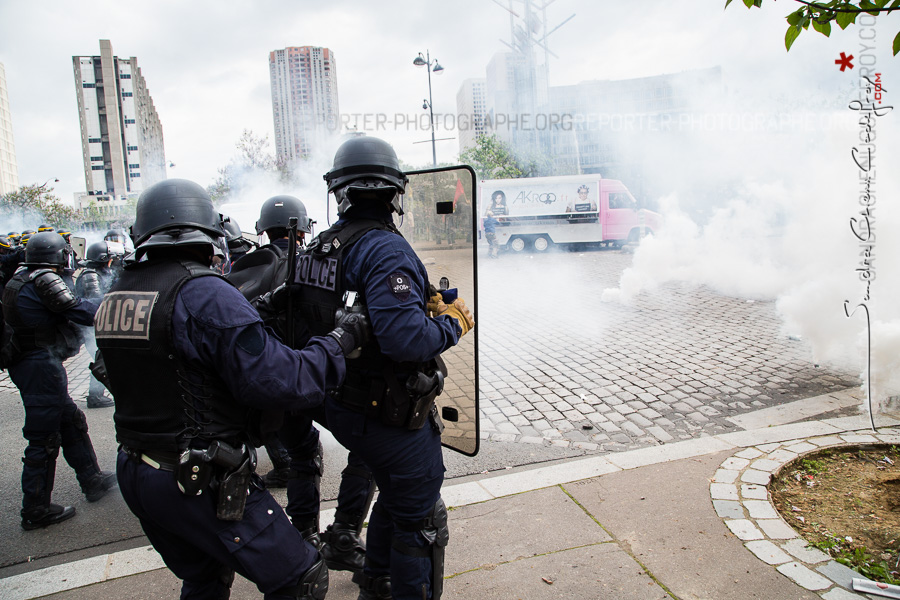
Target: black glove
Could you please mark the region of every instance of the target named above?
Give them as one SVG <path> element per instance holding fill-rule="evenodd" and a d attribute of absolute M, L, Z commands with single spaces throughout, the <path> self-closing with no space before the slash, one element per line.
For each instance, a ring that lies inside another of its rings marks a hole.
<path fill-rule="evenodd" d="M 335 315 L 335 329 L 327 334 L 338 341 L 345 357 L 354 358 L 359 355 L 358 350 L 371 339 L 372 329 L 366 314 L 362 312 L 347 312 L 343 310 L 338 310 Z"/>

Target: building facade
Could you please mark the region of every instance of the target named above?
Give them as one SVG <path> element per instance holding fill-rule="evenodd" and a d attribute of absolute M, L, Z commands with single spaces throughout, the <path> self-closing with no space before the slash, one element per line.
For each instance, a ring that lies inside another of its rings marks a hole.
<path fill-rule="evenodd" d="M 9 101 L 8 97 L 4 65 L 0 62 L 0 195 L 16 191 L 19 187 L 18 173 Z"/>
<path fill-rule="evenodd" d="M 314 149 L 331 136 L 340 133 L 340 123 L 335 54 L 327 48 L 312 46 L 302 46 L 275 50 L 269 53 L 269 63 L 276 155 L 279 162 L 285 164 L 308 157 Z"/>
<path fill-rule="evenodd" d="M 86 193 L 76 199 L 78 207 L 88 220 L 115 221 L 114 216 L 127 204 L 129 196 L 134 197 L 147 187 L 166 178 L 166 165 L 163 134 L 160 120 L 136 58 L 123 59 L 114 55 L 109 40 L 100 40 L 100 56 L 73 56 L 73 62 L 82 144 Z"/>
<path fill-rule="evenodd" d="M 457 94 L 457 104 L 459 149 L 460 153 L 469 148 L 474 147 L 477 136 L 485 133 L 485 119 L 487 108 L 486 79 L 473 79 L 463 81 Z"/>

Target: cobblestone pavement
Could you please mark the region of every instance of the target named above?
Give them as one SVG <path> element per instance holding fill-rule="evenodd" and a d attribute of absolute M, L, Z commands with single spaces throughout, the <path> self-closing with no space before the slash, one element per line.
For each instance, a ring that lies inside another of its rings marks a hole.
<path fill-rule="evenodd" d="M 617 286 L 622 271 L 630 266 L 632 255 L 617 250 L 579 253 L 556 252 L 543 255 L 503 255 L 499 261 L 481 261 L 479 311 L 481 434 L 485 440 L 542 444 L 583 449 L 589 452 L 618 451 L 739 429 L 726 418 L 782 403 L 858 385 L 858 370 L 814 364 L 809 344 L 783 332 L 773 301 L 752 301 L 724 296 L 708 288 L 679 283 L 670 283 L 639 295 L 631 305 L 599 302 L 603 289 Z"/>

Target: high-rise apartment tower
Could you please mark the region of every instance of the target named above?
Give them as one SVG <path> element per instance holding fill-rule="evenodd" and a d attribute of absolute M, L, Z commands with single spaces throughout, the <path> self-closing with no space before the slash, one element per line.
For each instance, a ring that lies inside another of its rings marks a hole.
<path fill-rule="evenodd" d="M 334 53 L 327 48 L 312 46 L 302 46 L 275 50 L 269 53 L 269 63 L 276 152 L 278 160 L 285 163 L 308 157 L 315 148 L 329 137 L 340 132 L 336 66 Z"/>

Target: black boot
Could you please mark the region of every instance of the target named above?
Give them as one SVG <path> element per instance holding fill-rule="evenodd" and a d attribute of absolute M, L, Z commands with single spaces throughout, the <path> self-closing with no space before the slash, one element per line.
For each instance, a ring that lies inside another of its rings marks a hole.
<path fill-rule="evenodd" d="M 322 544 L 320 551 L 330 570 L 337 570 L 350 571 L 354 573 L 361 572 L 364 566 L 365 558 L 365 547 L 355 526 L 345 523 L 336 522 L 327 527 L 326 531 L 321 534 Z"/>
<path fill-rule="evenodd" d="M 112 472 L 101 471 L 90 478 L 82 485 L 82 490 L 85 495 L 88 502 L 95 502 L 101 499 L 109 490 L 117 485 L 117 481 L 116 474 Z"/>
<path fill-rule="evenodd" d="M 64 507 L 52 503 L 46 506 L 36 507 L 26 509 L 22 509 L 21 514 L 22 519 L 21 525 L 24 530 L 33 530 L 46 527 L 66 520 L 74 516 L 76 511 L 74 507 Z"/>
<path fill-rule="evenodd" d="M 352 581 L 360 586 L 360 591 L 357 600 L 391 600 L 391 584 L 389 575 L 383 575 L 379 577 L 370 577 L 361 572 L 353 574 Z"/>

